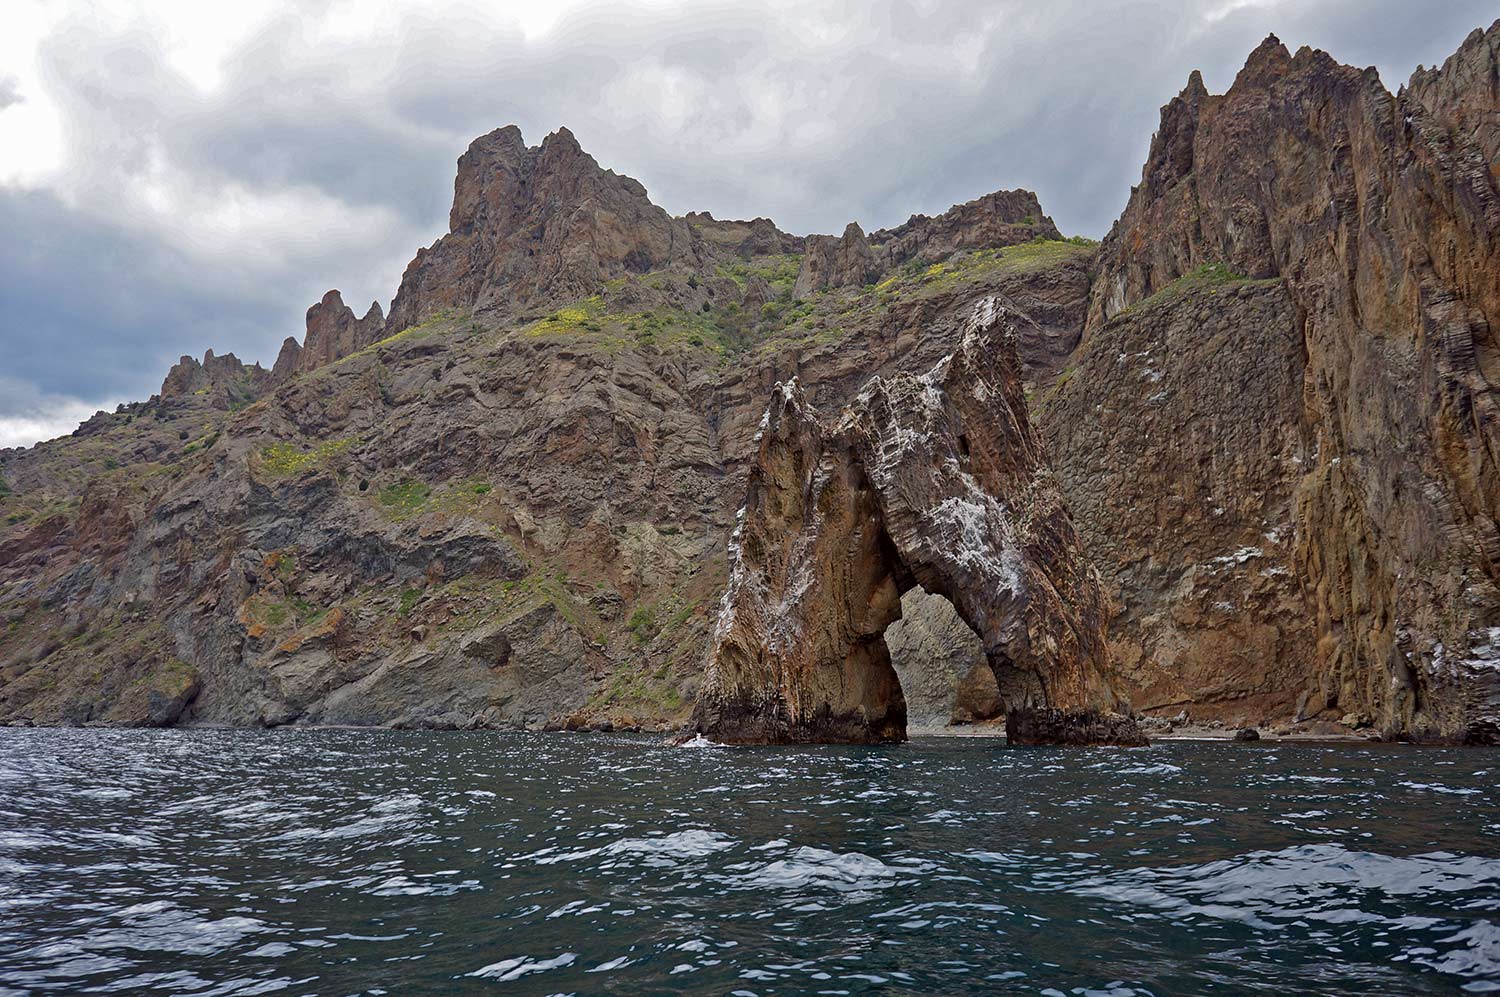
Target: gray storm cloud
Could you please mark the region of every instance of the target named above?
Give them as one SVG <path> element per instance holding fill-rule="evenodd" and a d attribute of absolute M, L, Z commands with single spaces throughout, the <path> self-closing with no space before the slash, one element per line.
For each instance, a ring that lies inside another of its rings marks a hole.
<path fill-rule="evenodd" d="M 519 123 L 531 143 L 564 124 L 602 164 L 637 177 L 670 212 L 706 209 L 723 218 L 767 215 L 792 232 L 839 231 L 851 219 L 873 229 L 1002 187 L 1032 187 L 1065 233 L 1104 234 L 1137 178 L 1160 107 L 1197 67 L 1221 91 L 1265 33 L 1325 49 L 1344 62 L 1376 65 L 1392 89 L 1418 64 L 1441 61 L 1471 29 L 1494 19 L 1491 2 L 1411 3 L 1407 0 L 1177 3 L 1147 1 L 1016 3 L 595 4 L 571 10 L 540 36 L 479 18 L 470 7 L 432 4 L 383 35 L 337 41 L 307 25 L 336 16 L 327 4 L 291 5 L 223 56 L 216 85 L 204 90 L 176 70 L 159 26 L 105 21 L 81 10 L 57 22 L 36 48 L 36 80 L 60 118 L 64 163 L 49 180 L 0 188 L 0 406 L 0 446 L 69 430 L 79 409 L 151 394 L 176 356 L 211 348 L 266 362 L 325 288 L 340 287 L 348 301 L 390 300 L 405 261 L 445 229 L 454 160 L 472 137 L 504 123 Z M 13 76 L 0 75 L 0 116 L 25 96 Z"/>

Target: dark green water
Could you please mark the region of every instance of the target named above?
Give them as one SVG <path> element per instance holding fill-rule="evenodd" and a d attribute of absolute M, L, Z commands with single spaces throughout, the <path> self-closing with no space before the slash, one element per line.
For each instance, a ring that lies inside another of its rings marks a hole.
<path fill-rule="evenodd" d="M 893 749 L 672 749 L 638 737 L 359 731 L 186 732 L 0 730 L 0 993 L 318 994 L 523 993 L 735 993 L 1392 994 L 1500 991 L 1500 796 L 1494 787 L 1500 756 L 1478 750 L 1166 743 L 1143 750 L 1023 750 L 981 740 L 928 740 Z"/>

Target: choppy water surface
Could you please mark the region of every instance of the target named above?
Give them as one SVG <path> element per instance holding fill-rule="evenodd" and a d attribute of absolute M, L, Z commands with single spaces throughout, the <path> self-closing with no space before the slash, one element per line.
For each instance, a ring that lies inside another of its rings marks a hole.
<path fill-rule="evenodd" d="M 1020 750 L 981 740 L 926 740 L 898 748 L 674 749 L 627 737 L 368 731 L 181 732 L 0 730 L 0 993 L 389 994 L 505 991 L 523 993 L 742 993 L 976 992 L 1109 995 L 1231 993 L 1399 994 L 1500 991 L 1500 804 L 1491 771 L 1500 757 L 1479 750 L 1165 743 L 1143 750 Z"/>

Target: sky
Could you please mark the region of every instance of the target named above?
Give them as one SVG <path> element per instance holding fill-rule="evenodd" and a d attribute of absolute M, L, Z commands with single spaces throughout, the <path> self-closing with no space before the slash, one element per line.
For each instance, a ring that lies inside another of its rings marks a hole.
<path fill-rule="evenodd" d="M 1497 14 L 1493 0 L 994 0 L 707 0 L 516 2 L 461 0 L 154 0 L 5 0 L 0 43 L 0 448 L 65 434 L 95 411 L 150 396 L 180 354 L 231 353 L 269 365 L 286 335 L 302 336 L 304 310 L 333 287 L 360 313 L 372 299 L 388 305 L 407 261 L 445 232 L 455 160 L 476 135 L 517 123 L 531 144 L 564 125 L 601 164 L 637 178 L 673 214 L 705 209 L 722 218 L 768 216 L 793 233 L 838 232 L 852 219 L 871 231 L 1001 188 L 1030 187 L 1065 234 L 1104 235 L 1138 178 L 1161 107 L 1200 68 L 1211 91 L 1221 92 L 1265 34 L 1327 50 L 1344 63 L 1375 66 L 1393 91 L 1418 64 L 1437 64 Z"/>

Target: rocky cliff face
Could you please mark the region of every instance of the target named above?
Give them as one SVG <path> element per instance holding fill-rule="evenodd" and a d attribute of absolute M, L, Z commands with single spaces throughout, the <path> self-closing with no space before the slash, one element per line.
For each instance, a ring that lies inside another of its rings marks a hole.
<path fill-rule="evenodd" d="M 1496 193 L 1497 27 L 1475 33 L 1441 69 L 1418 72 L 1409 87 L 1393 97 L 1372 70 L 1355 70 L 1307 48 L 1293 55 L 1273 37 L 1258 48 L 1226 94 L 1209 95 L 1198 76 L 1166 107 L 1140 184 L 1101 251 L 1084 347 L 1075 371 L 1054 397 L 1047 424 L 1093 553 L 1122 601 L 1115 654 L 1133 670 L 1140 707 L 1175 707 L 1184 703 L 1341 716 L 1387 728 L 1484 739 L 1494 736 L 1497 707 L 1497 504 L 1495 380 L 1500 299 L 1500 199 Z M 1128 459 L 1146 470 L 1132 485 L 1117 468 Z"/>
<path fill-rule="evenodd" d="M 917 260 L 933 263 L 959 251 L 1020 244 L 1035 239 L 1062 239 L 1061 235 L 1050 217 L 1044 214 L 1035 192 L 1017 189 L 994 192 L 953 207 L 939 216 L 914 215 L 899 227 L 873 232 L 868 240 L 886 269 Z"/>
<path fill-rule="evenodd" d="M 1044 214 L 1034 192 L 1019 190 L 998 191 L 955 206 L 937 217 L 914 215 L 898 228 L 878 231 L 867 237 L 857 222 L 850 222 L 842 236 L 808 235 L 794 291 L 802 299 L 820 290 L 863 285 L 898 266 L 934 264 L 960 251 L 1012 246 L 1036 240 L 1062 240 L 1052 220 Z"/>
<path fill-rule="evenodd" d="M 821 421 L 795 380 L 778 386 L 758 434 L 758 453 L 733 539 L 729 582 L 711 643 L 707 675 L 693 721 L 699 730 L 722 742 L 836 741 L 875 742 L 904 739 L 907 719 L 904 696 L 882 633 L 901 613 L 901 594 L 915 587 L 946 597 L 980 638 L 1005 706 L 1111 707 L 1101 594 L 1027 417 L 1016 338 L 995 298 L 979 301 L 959 348 L 924 374 L 873 379 L 830 423 Z"/>

